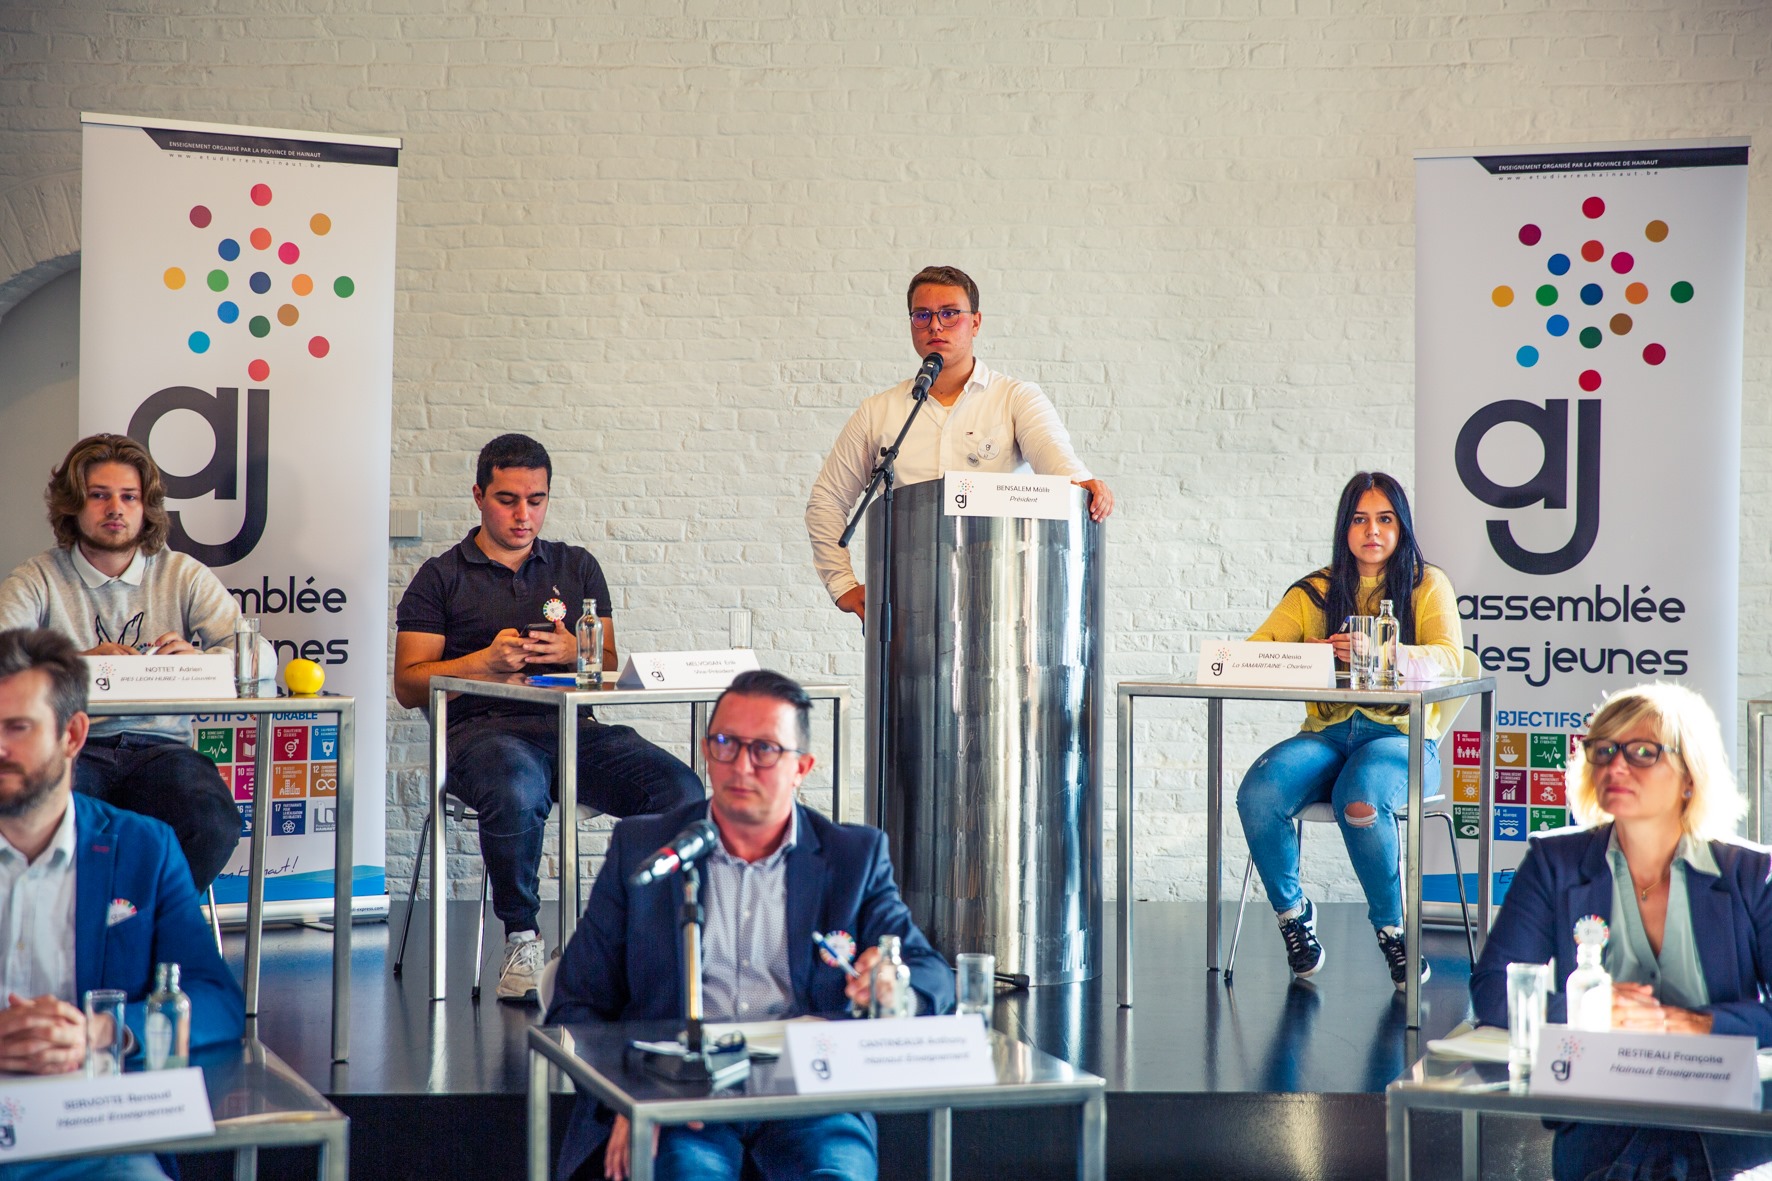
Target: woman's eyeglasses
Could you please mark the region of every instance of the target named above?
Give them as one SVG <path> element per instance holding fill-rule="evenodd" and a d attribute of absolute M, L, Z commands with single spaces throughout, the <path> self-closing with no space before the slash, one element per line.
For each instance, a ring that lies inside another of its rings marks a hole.
<path fill-rule="evenodd" d="M 1628 764 L 1640 768 L 1647 768 L 1656 764 L 1664 753 L 1680 753 L 1677 747 L 1649 741 L 1631 741 L 1621 744 L 1615 741 L 1587 741 L 1583 746 L 1583 758 L 1592 766 L 1602 768 L 1609 765 L 1621 753 Z"/>

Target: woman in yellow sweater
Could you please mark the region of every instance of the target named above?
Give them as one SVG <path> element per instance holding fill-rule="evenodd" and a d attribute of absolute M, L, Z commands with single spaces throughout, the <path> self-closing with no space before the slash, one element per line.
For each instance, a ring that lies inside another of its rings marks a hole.
<path fill-rule="evenodd" d="M 1369 918 L 1397 989 L 1406 987 L 1396 814 L 1407 803 L 1408 716 L 1389 708 L 1311 702 L 1301 732 L 1266 751 L 1249 770 L 1238 791 L 1237 804 L 1250 853 L 1277 914 L 1291 969 L 1300 979 L 1317 973 L 1325 955 L 1315 933 L 1316 913 L 1298 883 L 1299 848 L 1293 819 L 1306 804 L 1331 801 L 1353 866 L 1367 897 Z M 1344 668 L 1350 639 L 1338 626 L 1350 615 L 1378 615 L 1381 600 L 1390 599 L 1400 628 L 1399 665 L 1406 677 L 1453 676 L 1462 669 L 1462 634 L 1454 590 L 1443 571 L 1425 562 L 1416 543 L 1408 500 L 1398 480 L 1381 472 L 1360 472 L 1343 489 L 1335 523 L 1332 563 L 1293 584 L 1251 641 L 1330 643 Z M 1446 719 L 1431 706 L 1426 717 L 1424 782 L 1438 782 L 1437 744 Z M 1421 960 L 1422 980 L 1430 974 L 1426 959 Z"/>

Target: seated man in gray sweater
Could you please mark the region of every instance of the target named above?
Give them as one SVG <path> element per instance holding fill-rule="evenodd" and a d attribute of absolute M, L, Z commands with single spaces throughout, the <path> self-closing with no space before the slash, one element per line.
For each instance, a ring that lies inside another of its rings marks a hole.
<path fill-rule="evenodd" d="M 143 446 L 124 435 L 98 434 L 79 441 L 52 475 L 44 496 L 57 545 L 19 566 L 0 585 L 0 628 L 49 628 L 69 636 L 86 656 L 131 656 L 232 650 L 238 603 L 207 566 L 165 546 L 169 525 L 161 473 Z M 96 720 L 75 768 L 76 790 L 119 808 L 160 819 L 174 830 L 200 894 L 222 870 L 240 839 L 241 820 L 231 792 L 211 761 L 190 746 L 191 726 L 187 717 L 146 715 Z"/>

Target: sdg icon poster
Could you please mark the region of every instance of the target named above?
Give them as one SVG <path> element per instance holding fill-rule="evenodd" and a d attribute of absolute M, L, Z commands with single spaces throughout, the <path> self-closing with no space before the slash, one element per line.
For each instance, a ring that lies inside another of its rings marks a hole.
<path fill-rule="evenodd" d="M 338 726 L 332 714 L 282 714 L 262 721 L 272 743 L 271 781 L 265 797 L 270 810 L 266 864 L 266 900 L 271 901 L 306 900 L 332 888 L 332 869 L 339 774 Z M 199 715 L 193 718 L 195 747 L 216 764 L 241 813 L 241 856 L 257 822 L 253 803 L 260 724 L 249 715 Z M 218 903 L 246 901 L 246 876 L 228 875 L 215 883 Z"/>
<path fill-rule="evenodd" d="M 1492 832 L 1482 834 L 1479 732 L 1475 709 L 1466 710 L 1441 746 L 1446 789 L 1473 900 L 1478 835 L 1490 839 L 1499 901 L 1531 835 L 1570 824 L 1570 762 L 1605 695 L 1651 680 L 1675 680 L 1703 694 L 1717 712 L 1732 750 L 1736 687 L 1740 431 L 1748 142 L 1718 141 L 1417 153 L 1416 528 L 1427 558 L 1447 571 L 1457 592 L 1465 644 L 1496 683 Z M 1425 852 L 1425 901 L 1456 902 L 1450 856 L 1430 842 Z"/>

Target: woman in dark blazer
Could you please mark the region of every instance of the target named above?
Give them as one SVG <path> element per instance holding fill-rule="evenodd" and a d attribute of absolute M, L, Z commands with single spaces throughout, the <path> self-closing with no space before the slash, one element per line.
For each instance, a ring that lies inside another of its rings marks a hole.
<path fill-rule="evenodd" d="M 1586 914 L 1604 917 L 1612 929 L 1604 960 L 1614 979 L 1613 1028 L 1754 1036 L 1761 1046 L 1772 1045 L 1772 973 L 1772 859 L 1764 849 L 1735 840 L 1732 829 L 1746 806 L 1729 772 L 1716 717 L 1700 696 L 1679 686 L 1654 683 L 1613 695 L 1597 713 L 1570 769 L 1572 813 L 1586 827 L 1535 836 L 1515 875 L 1471 981 L 1473 1001 L 1479 1023 L 1507 1026 L 1506 969 L 1510 962 L 1550 962 L 1554 991 L 1548 1000 L 1547 1021 L 1565 1021 L 1563 982 L 1576 965 L 1573 924 Z M 1731 1178 L 1772 1160 L 1772 1139 L 1631 1127 L 1559 1123 L 1552 1157 L 1557 1181 Z"/>

